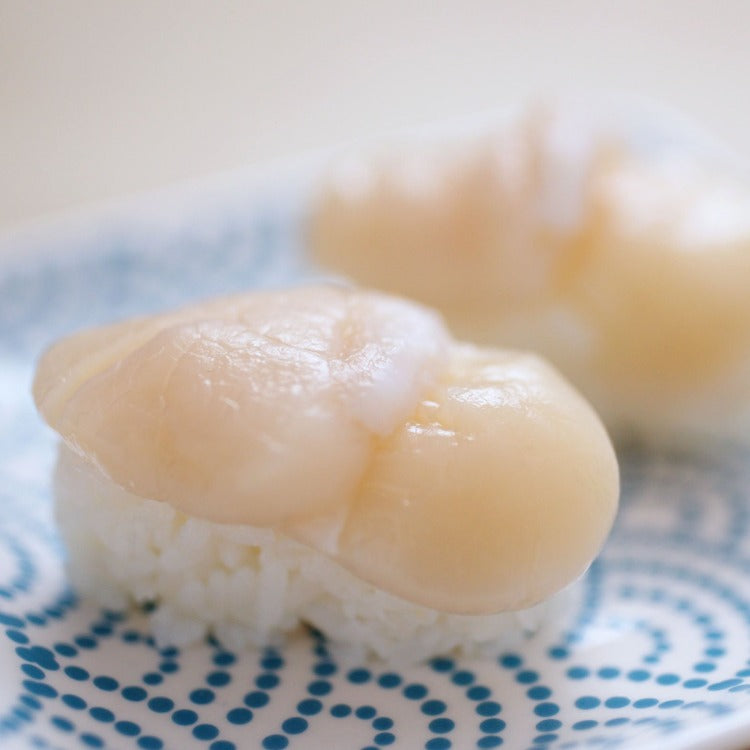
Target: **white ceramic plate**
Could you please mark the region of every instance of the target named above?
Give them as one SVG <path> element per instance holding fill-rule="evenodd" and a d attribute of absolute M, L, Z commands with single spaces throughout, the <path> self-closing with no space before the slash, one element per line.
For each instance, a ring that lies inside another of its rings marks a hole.
<path fill-rule="evenodd" d="M 83 217 L 5 239 L 0 273 L 0 746 L 7 749 L 96 747 L 150 750 L 160 748 L 227 750 L 234 748 L 492 748 L 563 750 L 569 748 L 635 748 L 736 750 L 750 744 L 750 470 L 748 457 L 731 451 L 717 458 L 630 456 L 623 460 L 623 511 L 609 544 L 586 577 L 572 614 L 514 650 L 479 662 L 441 657 L 426 665 L 396 670 L 374 663 L 351 666 L 336 663 L 319 637 L 305 635 L 280 651 L 232 653 L 213 642 L 186 651 L 156 649 L 138 613 L 103 612 L 75 599 L 66 586 L 62 555 L 51 518 L 49 480 L 55 440 L 35 414 L 28 392 L 35 357 L 45 344 L 72 329 L 205 296 L 298 278 L 305 274 L 299 241 L 304 202 L 298 192 L 258 191 L 240 180 L 165 195 L 89 218 Z"/>

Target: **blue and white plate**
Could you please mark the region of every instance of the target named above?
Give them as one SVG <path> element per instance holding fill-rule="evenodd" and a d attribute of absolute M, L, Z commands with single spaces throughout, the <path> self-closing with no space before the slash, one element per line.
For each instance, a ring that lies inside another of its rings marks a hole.
<path fill-rule="evenodd" d="M 299 278 L 306 273 L 300 239 L 305 190 L 259 190 L 241 179 L 170 194 L 6 238 L 0 245 L 0 746 L 6 750 L 95 748 L 184 750 L 422 748 L 428 750 L 507 747 L 516 750 L 603 748 L 738 750 L 750 746 L 750 468 L 749 456 L 730 452 L 718 457 L 632 455 L 623 459 L 624 505 L 612 539 L 587 575 L 573 613 L 513 651 L 475 662 L 440 656 L 427 665 L 395 670 L 378 664 L 340 665 L 316 635 L 302 637 L 282 650 L 230 652 L 214 641 L 188 650 L 156 649 L 138 613 L 101 611 L 74 596 L 65 583 L 63 556 L 51 518 L 50 479 L 55 440 L 36 415 L 28 392 L 35 358 L 48 342 L 73 329 L 206 296 Z"/>

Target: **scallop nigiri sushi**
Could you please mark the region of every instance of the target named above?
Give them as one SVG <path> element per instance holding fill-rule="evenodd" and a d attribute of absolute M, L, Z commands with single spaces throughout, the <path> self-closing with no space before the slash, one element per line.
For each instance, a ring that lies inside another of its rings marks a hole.
<path fill-rule="evenodd" d="M 593 409 L 549 366 L 531 354 L 478 348 L 453 341 L 436 313 L 398 298 L 342 287 L 320 286 L 272 292 L 257 292 L 75 334 L 52 347 L 40 360 L 33 391 L 42 416 L 62 437 L 55 482 L 56 511 L 74 586 L 109 607 L 152 602 L 152 627 L 161 643 L 186 644 L 210 632 L 234 646 L 268 643 L 307 622 L 337 642 L 388 658 L 421 658 L 440 651 L 488 649 L 538 622 L 550 600 L 586 570 L 611 528 L 618 500 L 618 467 L 608 436 Z"/>
<path fill-rule="evenodd" d="M 614 435 L 666 442 L 692 442 L 707 435 L 749 439 L 750 419 L 750 182 L 720 150 L 667 118 L 649 116 L 624 106 L 601 106 L 536 107 L 507 125 L 438 143 L 413 140 L 379 156 L 356 155 L 334 168 L 314 207 L 310 228 L 311 249 L 316 260 L 366 285 L 405 295 L 440 309 L 455 334 L 482 344 L 530 348 L 548 358 L 590 400 Z"/>

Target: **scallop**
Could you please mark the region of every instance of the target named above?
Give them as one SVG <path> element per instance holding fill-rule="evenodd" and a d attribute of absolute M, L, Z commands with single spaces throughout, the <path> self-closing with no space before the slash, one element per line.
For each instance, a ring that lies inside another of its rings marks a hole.
<path fill-rule="evenodd" d="M 188 516 L 221 524 L 272 528 L 326 556 L 362 580 L 403 599 L 444 612 L 482 614 L 523 608 L 545 599 L 580 575 L 598 552 L 613 522 L 618 496 L 618 469 L 611 443 L 594 410 L 549 366 L 531 354 L 478 348 L 454 341 L 435 312 L 396 297 L 344 287 L 314 286 L 216 300 L 174 312 L 82 332 L 59 342 L 41 358 L 33 390 L 40 412 L 79 459 L 131 496 L 164 502 Z"/>
<path fill-rule="evenodd" d="M 484 344 L 535 349 L 551 360 L 585 394 L 615 433 L 671 441 L 713 433 L 747 438 L 750 428 L 750 182 L 719 150 L 672 120 L 626 109 L 622 104 L 612 108 L 550 106 L 534 108 L 514 121 L 486 132 L 437 144 L 412 142 L 379 156 L 360 155 L 341 162 L 322 189 L 312 212 L 309 235 L 314 259 L 364 284 L 412 297 L 441 309 L 455 334 Z"/>

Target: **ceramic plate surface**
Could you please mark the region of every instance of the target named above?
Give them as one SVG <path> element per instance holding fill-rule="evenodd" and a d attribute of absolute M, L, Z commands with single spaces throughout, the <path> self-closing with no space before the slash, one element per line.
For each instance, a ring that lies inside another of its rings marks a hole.
<path fill-rule="evenodd" d="M 94 748 L 208 750 L 300 748 L 511 748 L 515 749 L 634 748 L 734 750 L 750 746 L 750 460 L 737 451 L 710 458 L 633 455 L 623 459 L 623 508 L 613 536 L 580 587 L 570 614 L 514 649 L 483 660 L 466 661 L 444 656 L 412 669 L 337 662 L 322 639 L 307 633 L 281 649 L 235 653 L 212 641 L 188 650 L 159 650 L 148 635 L 141 613 L 101 611 L 69 592 L 51 513 L 50 473 L 54 458 L 54 438 L 35 414 L 29 394 L 34 360 L 46 343 L 75 328 L 170 306 L 200 297 L 298 279 L 306 274 L 299 241 L 303 202 L 289 196 L 259 199 L 258 193 L 234 189 L 232 201 L 213 200 L 210 210 L 193 196 L 156 211 L 131 206 L 125 213 L 7 239 L 0 272 L 0 747 L 10 750 Z"/>

